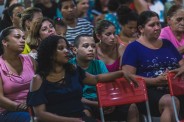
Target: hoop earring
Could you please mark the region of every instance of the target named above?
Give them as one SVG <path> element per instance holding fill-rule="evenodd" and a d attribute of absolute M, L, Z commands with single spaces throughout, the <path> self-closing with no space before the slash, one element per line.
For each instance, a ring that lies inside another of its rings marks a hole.
<path fill-rule="evenodd" d="M 103 41 L 99 40 L 98 44 L 102 44 L 100 43 Z"/>

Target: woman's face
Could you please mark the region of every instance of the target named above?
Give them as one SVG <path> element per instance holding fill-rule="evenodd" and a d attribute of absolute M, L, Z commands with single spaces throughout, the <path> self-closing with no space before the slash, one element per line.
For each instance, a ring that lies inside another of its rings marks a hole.
<path fill-rule="evenodd" d="M 170 18 L 170 19 L 169 23 L 172 30 L 176 32 L 184 32 L 184 9 L 181 9 L 177 11 L 175 15 L 174 13 L 174 16 Z"/>
<path fill-rule="evenodd" d="M 55 57 L 55 62 L 59 64 L 64 64 L 68 62 L 69 58 L 69 53 L 67 45 L 64 39 L 60 39 L 57 46 Z"/>
<path fill-rule="evenodd" d="M 46 21 L 43 22 L 41 28 L 40 27 L 39 33 L 41 40 L 42 40 L 51 35 L 56 35 L 56 31 L 52 23 L 46 20 Z"/>
<path fill-rule="evenodd" d="M 127 24 L 123 25 L 123 29 L 122 30 L 125 36 L 126 36 L 131 38 L 136 36 L 137 34 L 137 21 L 129 21 Z"/>
<path fill-rule="evenodd" d="M 88 11 L 89 7 L 89 0 L 79 0 L 79 3 L 77 5 L 77 9 L 78 13 L 79 11 L 83 13 L 86 13 Z"/>
<path fill-rule="evenodd" d="M 111 45 L 113 45 L 117 43 L 116 37 L 115 34 L 115 27 L 112 25 L 110 26 L 103 31 L 105 32 L 102 32 L 102 34 L 98 36 L 102 43 L 103 43 L 110 46 Z"/>
<path fill-rule="evenodd" d="M 142 35 L 149 39 L 154 39 L 152 40 L 158 39 L 159 36 L 161 31 L 161 25 L 159 20 L 158 17 L 154 16 L 156 17 L 151 17 L 149 21 L 144 25 L 144 27 L 139 28 L 139 29 L 141 33 L 141 35 Z"/>
<path fill-rule="evenodd" d="M 2 42 L 4 46 L 4 49 L 7 50 L 14 52 L 20 53 L 24 50 L 25 44 L 25 37 L 23 32 L 19 29 L 13 29 L 11 33 L 9 34 L 5 40 L 5 41 Z"/>

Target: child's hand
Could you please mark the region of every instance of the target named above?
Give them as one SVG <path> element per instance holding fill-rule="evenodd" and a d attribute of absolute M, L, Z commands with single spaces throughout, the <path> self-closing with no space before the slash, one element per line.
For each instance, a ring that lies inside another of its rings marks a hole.
<path fill-rule="evenodd" d="M 102 110 L 104 110 L 104 114 L 108 114 L 112 113 L 115 109 L 115 107 L 106 107 Z"/>
<path fill-rule="evenodd" d="M 138 83 L 135 79 L 134 75 L 126 71 L 123 71 L 123 72 L 125 79 L 127 79 L 129 81 L 130 85 L 135 86 L 133 87 L 138 87 Z"/>

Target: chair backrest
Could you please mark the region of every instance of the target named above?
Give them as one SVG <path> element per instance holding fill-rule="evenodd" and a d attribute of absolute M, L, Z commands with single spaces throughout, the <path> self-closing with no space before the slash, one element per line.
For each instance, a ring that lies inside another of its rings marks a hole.
<path fill-rule="evenodd" d="M 111 82 L 108 82 L 104 83 L 98 82 L 96 86 L 97 88 L 97 92 L 99 104 L 100 107 L 104 107 L 120 105 L 134 103 L 142 102 L 147 101 L 148 97 L 147 96 L 147 92 L 145 83 L 144 79 L 140 78 L 137 78 L 138 84 L 140 86 L 136 87 L 132 86 L 125 78 L 119 78 Z"/>
<path fill-rule="evenodd" d="M 184 95 L 184 76 L 180 76 L 175 78 L 174 79 L 175 73 L 169 72 L 167 76 L 168 82 L 169 87 L 171 96 L 175 96 Z"/>

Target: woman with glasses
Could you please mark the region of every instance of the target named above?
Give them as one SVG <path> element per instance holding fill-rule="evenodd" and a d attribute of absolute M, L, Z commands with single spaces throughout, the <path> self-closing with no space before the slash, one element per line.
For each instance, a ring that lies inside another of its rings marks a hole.
<path fill-rule="evenodd" d="M 161 33 L 159 38 L 164 39 L 166 39 L 170 41 L 178 50 L 183 56 L 184 57 L 184 28 L 184 8 L 180 5 L 173 5 L 169 10 L 167 14 L 167 21 L 169 25 L 161 30 Z"/>

